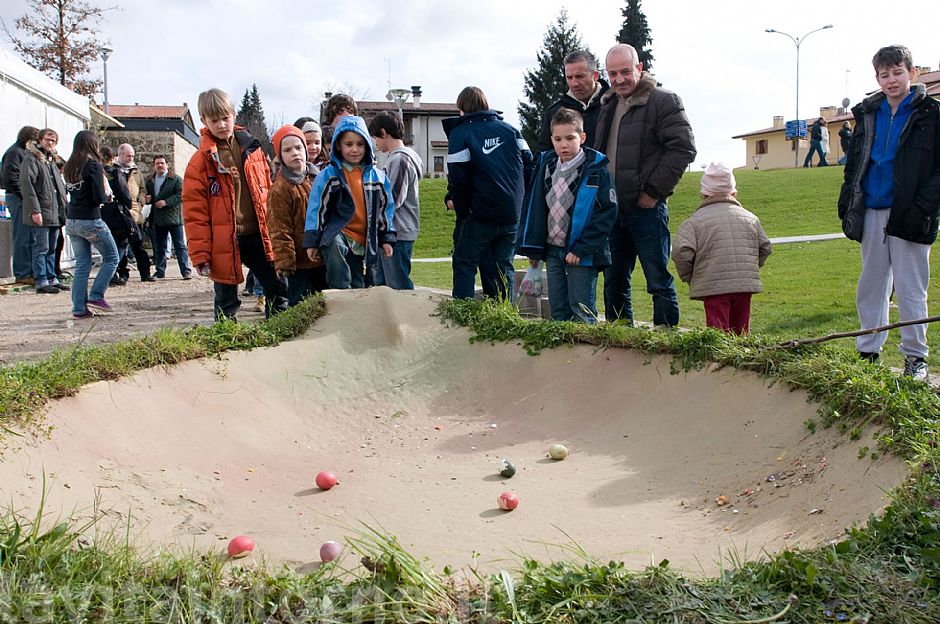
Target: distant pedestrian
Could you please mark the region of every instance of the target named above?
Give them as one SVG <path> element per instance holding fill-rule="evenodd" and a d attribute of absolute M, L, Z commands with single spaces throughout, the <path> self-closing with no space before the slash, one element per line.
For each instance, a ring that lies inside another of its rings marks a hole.
<path fill-rule="evenodd" d="M 887 325 L 890 298 L 893 286 L 900 322 L 928 317 L 927 291 L 930 280 L 929 246 L 936 240 L 940 213 L 940 103 L 928 95 L 923 84 L 912 84 L 916 74 L 910 50 L 902 45 L 880 48 L 872 60 L 876 78 L 881 90 L 854 107 L 855 129 L 851 142 L 838 204 L 838 212 L 846 237 L 861 242 L 862 267 L 855 300 L 862 330 Z M 900 327 L 900 350 L 905 360 L 904 375 L 927 381 L 927 324 Z M 875 362 L 887 338 L 887 331 L 857 337 L 856 344 L 860 357 Z"/>
<path fill-rule="evenodd" d="M 679 227 L 672 249 L 672 257 L 681 280 L 690 284 L 690 299 L 703 300 L 707 326 L 742 335 L 747 334 L 749 329 L 751 295 L 763 291 L 759 271 L 772 250 L 771 242 L 764 231 L 757 216 L 743 208 L 737 198 L 735 178 L 730 167 L 723 163 L 710 163 L 701 180 L 702 205 Z"/>
<path fill-rule="evenodd" d="M 65 221 L 67 197 L 65 186 L 55 162 L 55 147 L 58 141 L 58 133 L 48 128 L 41 131 L 39 142 L 28 142 L 26 147 L 28 154 L 23 160 L 20 178 L 20 185 L 23 201 L 23 222 L 29 227 L 32 239 L 32 258 L 36 292 L 44 294 L 55 294 L 61 291 L 68 291 L 69 287 L 59 282 L 55 268 L 55 253 L 60 230 Z"/>
<path fill-rule="evenodd" d="M 842 123 L 842 126 L 839 131 L 840 144 L 842 155 L 838 162 L 839 165 L 845 165 L 850 147 L 850 142 L 853 134 L 850 123 L 847 121 Z"/>
<path fill-rule="evenodd" d="M 185 238 L 182 216 L 182 178 L 170 172 L 167 157 L 161 154 L 154 157 L 153 162 L 154 174 L 146 180 L 146 202 L 151 204 L 151 213 L 149 218 L 152 222 L 155 233 L 154 263 L 155 267 L 154 278 L 165 279 L 167 260 L 167 239 L 171 239 L 182 279 L 187 280 L 192 279 L 192 271 L 189 264 L 188 249 Z"/>
<path fill-rule="evenodd" d="M 93 131 L 84 130 L 77 133 L 74 139 L 72 152 L 66 164 L 64 175 L 67 190 L 70 195 L 65 232 L 69 235 L 76 262 L 71 293 L 73 319 L 85 319 L 95 316 L 88 306 L 107 311 L 112 309 L 104 297 L 108 284 L 117 267 L 118 251 L 107 225 L 101 218 L 100 206 L 109 199 L 105 191 L 105 177 L 100 155 L 98 139 Z M 92 246 L 98 250 L 102 257 L 102 261 L 90 290 L 88 288 L 88 281 L 92 265 Z"/>
<path fill-rule="evenodd" d="M 820 117 L 810 126 L 810 143 L 811 147 L 804 160 L 803 168 L 811 167 L 814 154 L 819 153 L 819 162 L 817 166 L 828 166 L 826 159 L 826 155 L 823 149 L 823 133 L 825 129 L 825 122 L 824 118 Z M 826 139 L 828 145 L 828 136 Z"/>
<path fill-rule="evenodd" d="M 21 164 L 27 154 L 26 145 L 38 139 L 38 129 L 31 126 L 24 126 L 19 130 L 15 143 L 4 153 L 0 167 L 0 180 L 6 192 L 6 204 L 11 214 L 13 234 L 13 252 L 12 263 L 14 276 L 18 284 L 35 285 L 32 271 L 31 234 L 23 219 L 23 200 L 20 187 Z"/>

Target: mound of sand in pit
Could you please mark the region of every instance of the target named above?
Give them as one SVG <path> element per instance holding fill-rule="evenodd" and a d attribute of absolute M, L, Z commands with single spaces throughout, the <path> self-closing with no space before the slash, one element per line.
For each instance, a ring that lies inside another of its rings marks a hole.
<path fill-rule="evenodd" d="M 317 559 L 320 543 L 354 533 L 361 521 L 395 535 L 414 556 L 428 557 L 435 568 L 470 564 L 476 551 L 481 569 L 510 565 L 518 554 L 546 560 L 575 556 L 560 545 L 575 543 L 602 561 L 618 559 L 638 568 L 665 558 L 688 573 L 714 572 L 722 555 L 752 558 L 786 547 L 813 547 L 833 539 L 883 507 L 886 491 L 901 481 L 906 467 L 897 459 L 859 460 L 858 445 L 831 431 L 809 434 L 803 423 L 816 412 L 805 396 L 748 373 L 722 369 L 670 375 L 670 361 L 621 349 L 561 348 L 530 358 L 517 344 L 471 344 L 464 328 L 444 326 L 435 315 L 435 297 L 427 292 L 403 293 L 379 288 L 328 294 L 328 313 L 303 337 L 280 346 L 147 371 L 121 381 L 96 383 L 50 408 L 51 439 L 7 448 L 0 464 L 0 492 L 26 514 L 39 502 L 42 470 L 48 478 L 46 512 L 89 516 L 97 493 L 101 510 L 119 526 L 129 517 L 139 544 L 221 549 L 236 534 L 249 534 L 266 560 L 303 568 Z M 320 470 L 334 470 L 341 483 L 331 491 L 318 491 L 313 479 Z M 522 502 L 514 512 L 499 511 L 496 498 L 503 490 L 515 490 Z M 572 453 L 565 461 L 555 462 L 545 456 L 552 443 L 565 443 Z M 500 458 L 510 458 L 519 470 L 512 480 L 498 476 Z M 728 496 L 730 505 L 716 506 L 718 496 Z"/>

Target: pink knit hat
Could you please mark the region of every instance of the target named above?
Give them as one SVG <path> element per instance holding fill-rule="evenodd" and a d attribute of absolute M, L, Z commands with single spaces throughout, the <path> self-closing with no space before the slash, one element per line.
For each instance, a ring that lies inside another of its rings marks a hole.
<path fill-rule="evenodd" d="M 705 196 L 728 195 L 736 192 L 736 182 L 732 170 L 729 166 L 722 162 L 716 163 L 712 162 L 707 167 L 701 180 L 701 194 Z"/>

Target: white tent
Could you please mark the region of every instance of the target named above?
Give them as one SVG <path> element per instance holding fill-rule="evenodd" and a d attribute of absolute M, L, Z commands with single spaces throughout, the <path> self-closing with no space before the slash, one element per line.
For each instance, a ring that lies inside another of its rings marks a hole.
<path fill-rule="evenodd" d="M 20 128 L 29 125 L 39 128 L 53 128 L 59 135 L 58 153 L 65 159 L 70 155 L 75 134 L 86 127 L 90 119 L 89 101 L 87 97 L 79 95 L 32 67 L 4 47 L 0 46 L 0 155 L 13 143 Z M 12 228 L 9 220 L 0 220 L 0 278 L 7 278 L 11 275 L 10 262 Z M 67 238 L 61 261 L 66 266 L 72 266 L 73 253 Z"/>
<path fill-rule="evenodd" d="M 22 126 L 31 125 L 40 128 L 52 128 L 58 132 L 60 139 L 58 150 L 62 158 L 68 158 L 71 152 L 72 140 L 76 133 L 86 127 L 90 117 L 88 98 L 75 93 L 29 65 L 4 47 L 0 46 L 0 150 L 4 150 L 15 141 L 16 134 Z"/>

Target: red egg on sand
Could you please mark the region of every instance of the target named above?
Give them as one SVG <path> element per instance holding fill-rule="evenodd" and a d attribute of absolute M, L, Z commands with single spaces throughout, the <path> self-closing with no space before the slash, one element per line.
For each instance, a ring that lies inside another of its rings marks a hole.
<path fill-rule="evenodd" d="M 317 474 L 315 481 L 318 487 L 323 490 L 328 490 L 335 486 L 338 481 L 336 476 L 334 473 L 327 471 L 322 471 Z"/>
<path fill-rule="evenodd" d="M 505 491 L 499 495 L 498 500 L 499 509 L 510 511 L 516 509 L 519 503 L 519 498 L 513 491 Z"/>
<path fill-rule="evenodd" d="M 320 549 L 320 558 L 322 562 L 329 562 L 337 558 L 341 552 L 342 547 L 338 542 L 332 541 L 328 541 L 323 544 Z"/>
<path fill-rule="evenodd" d="M 254 550 L 254 541 L 249 537 L 242 535 L 234 538 L 229 542 L 227 549 L 228 553 L 231 558 L 238 558 L 246 556 Z"/>

